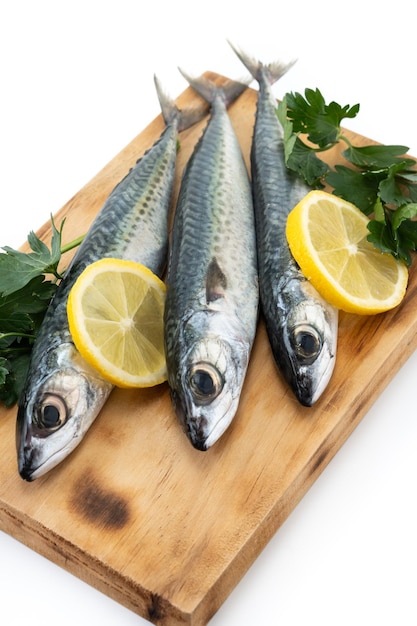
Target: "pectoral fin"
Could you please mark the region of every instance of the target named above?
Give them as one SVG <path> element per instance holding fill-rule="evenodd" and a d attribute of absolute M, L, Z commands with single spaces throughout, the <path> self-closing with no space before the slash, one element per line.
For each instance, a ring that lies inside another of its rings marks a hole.
<path fill-rule="evenodd" d="M 213 258 L 210 263 L 207 271 L 206 280 L 206 300 L 208 304 L 224 297 L 227 286 L 227 280 L 225 275 L 219 265 L 216 258 Z"/>

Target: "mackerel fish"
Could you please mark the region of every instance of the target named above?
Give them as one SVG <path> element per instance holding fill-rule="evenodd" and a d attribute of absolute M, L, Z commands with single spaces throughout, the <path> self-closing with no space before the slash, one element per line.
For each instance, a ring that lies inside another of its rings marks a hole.
<path fill-rule="evenodd" d="M 166 267 L 169 213 L 176 163 L 177 141 L 179 131 L 196 121 L 203 114 L 195 111 L 181 113 L 174 103 L 164 94 L 156 77 L 155 82 L 166 126 L 160 137 L 115 187 L 100 210 L 66 272 L 47 311 L 33 349 L 27 378 L 18 409 L 16 441 L 19 473 L 23 479 L 31 481 L 44 474 L 68 456 L 81 441 L 106 401 L 113 387 L 86 363 L 75 347 L 69 330 L 66 307 L 68 295 L 76 279 L 89 264 L 103 257 L 113 257 L 140 262 L 160 276 Z"/>
<path fill-rule="evenodd" d="M 256 330 L 259 301 L 254 216 L 249 177 L 237 138 L 227 112 L 227 107 L 247 86 L 232 81 L 220 88 L 207 81 L 195 80 L 185 76 L 193 88 L 211 104 L 211 113 L 207 124 L 184 171 L 175 214 L 168 264 L 165 316 L 165 347 L 169 384 L 174 408 L 181 424 L 192 445 L 199 450 L 205 451 L 215 443 L 229 426 L 237 410 Z"/>
<path fill-rule="evenodd" d="M 276 363 L 301 404 L 305 406 L 313 406 L 326 388 L 334 370 L 337 344 L 338 322 L 338 311 L 324 300 L 301 272 L 290 252 L 285 232 L 288 213 L 311 189 L 298 177 L 288 170 L 285 164 L 283 128 L 277 116 L 277 105 L 271 87 L 293 64 L 274 63 L 267 66 L 231 46 L 259 85 L 254 131 L 251 152 L 251 168 L 256 225 L 261 306 L 271 347 Z"/>

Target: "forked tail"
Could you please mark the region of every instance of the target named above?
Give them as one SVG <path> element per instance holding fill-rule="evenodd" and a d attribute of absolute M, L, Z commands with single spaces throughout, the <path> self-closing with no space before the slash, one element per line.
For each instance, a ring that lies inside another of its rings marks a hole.
<path fill-rule="evenodd" d="M 178 69 L 190 85 L 206 102 L 212 104 L 219 93 L 222 93 L 224 99 L 227 107 L 228 106 L 233 103 L 247 88 L 250 81 L 246 82 L 237 81 L 229 79 L 222 86 L 218 86 L 207 78 L 203 76 L 196 78 L 190 76 L 180 68 Z"/>
<path fill-rule="evenodd" d="M 241 50 L 236 47 L 229 41 L 228 43 L 255 80 L 259 81 L 261 72 L 265 73 L 271 85 L 277 81 L 295 64 L 295 60 L 285 63 L 280 61 L 276 61 L 266 65 L 252 57 L 251 57 Z"/>
<path fill-rule="evenodd" d="M 209 108 L 205 102 L 186 109 L 180 109 L 172 98 L 171 99 L 163 89 L 159 80 L 155 74 L 154 76 L 154 81 L 163 117 L 166 125 L 169 125 L 176 116 L 179 119 L 178 130 L 182 131 L 190 127 L 203 119 L 208 112 Z"/>

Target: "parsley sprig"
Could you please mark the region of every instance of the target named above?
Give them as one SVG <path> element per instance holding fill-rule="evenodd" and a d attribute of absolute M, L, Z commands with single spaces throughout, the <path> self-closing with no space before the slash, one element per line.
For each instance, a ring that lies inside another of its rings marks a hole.
<path fill-rule="evenodd" d="M 0 254 L 0 402 L 9 407 L 18 402 L 25 380 L 32 347 L 49 304 L 64 273 L 59 267 L 62 255 L 80 244 L 83 237 L 78 238 L 66 245 L 62 246 L 62 232 L 65 220 L 61 224 L 59 230 L 56 227 L 52 217 L 52 235 L 50 248 L 36 236 L 33 230 L 28 236 L 28 241 L 31 251 L 27 253 L 5 246 Z"/>
<path fill-rule="evenodd" d="M 417 223 L 414 219 L 417 215 L 417 180 L 416 161 L 407 155 L 408 147 L 400 145 L 374 145 L 354 146 L 341 127 L 342 120 L 355 118 L 360 108 L 359 104 L 342 106 L 334 101 L 327 104 L 319 89 L 305 89 L 304 96 L 299 93 L 287 93 L 278 106 L 277 114 L 284 128 L 285 154 L 287 167 L 302 177 L 310 187 L 323 188 L 326 184 L 333 188 L 333 193 L 352 203 L 370 217 L 368 240 L 383 252 L 387 252 L 410 265 L 412 260 L 411 253 L 417 249 Z M 331 149 L 341 142 L 346 146 L 342 153 L 347 165 L 337 164 L 332 168 L 320 158 L 319 154 Z"/>

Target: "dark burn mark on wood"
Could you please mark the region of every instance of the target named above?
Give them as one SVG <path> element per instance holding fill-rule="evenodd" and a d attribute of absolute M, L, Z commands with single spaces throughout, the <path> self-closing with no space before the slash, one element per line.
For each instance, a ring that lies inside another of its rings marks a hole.
<path fill-rule="evenodd" d="M 157 594 L 152 593 L 150 598 L 150 602 L 148 606 L 148 617 L 152 622 L 156 622 L 159 620 L 163 619 L 164 615 L 162 607 L 161 597 Z"/>
<path fill-rule="evenodd" d="M 104 487 L 92 476 L 86 476 L 82 481 L 76 485 L 76 489 L 71 503 L 74 510 L 82 517 L 89 522 L 97 526 L 104 527 L 109 530 L 120 530 L 129 522 L 130 516 L 130 510 L 128 502 L 118 494 Z"/>

